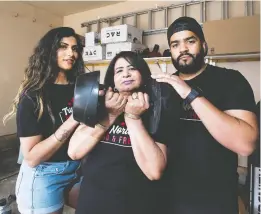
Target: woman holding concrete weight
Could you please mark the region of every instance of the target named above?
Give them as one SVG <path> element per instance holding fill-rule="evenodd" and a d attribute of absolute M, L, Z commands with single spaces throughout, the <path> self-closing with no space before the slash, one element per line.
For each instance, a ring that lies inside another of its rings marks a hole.
<path fill-rule="evenodd" d="M 106 73 L 104 84 L 106 88 L 110 88 L 106 91 L 105 99 L 106 116 L 93 128 L 82 124 L 77 128 L 70 140 L 68 152 L 71 158 L 77 160 L 83 158 L 82 168 L 84 177 L 81 186 L 79 199 L 75 214 L 103 214 L 107 213 L 120 214 L 142 214 L 161 213 L 157 209 L 163 197 L 160 198 L 160 181 L 155 181 L 160 179 L 167 164 L 167 145 L 172 142 L 172 138 L 175 133 L 175 126 L 177 126 L 179 103 L 179 98 L 175 92 L 166 84 L 160 84 L 161 96 L 156 98 L 162 101 L 162 106 L 161 111 L 156 113 L 160 116 L 159 127 L 152 132 L 150 124 L 157 121 L 151 121 L 151 115 L 153 112 L 153 107 L 151 102 L 154 91 L 153 84 L 158 84 L 151 78 L 151 74 L 148 66 L 142 57 L 132 51 L 120 52 L 120 53 L 112 59 Z"/>

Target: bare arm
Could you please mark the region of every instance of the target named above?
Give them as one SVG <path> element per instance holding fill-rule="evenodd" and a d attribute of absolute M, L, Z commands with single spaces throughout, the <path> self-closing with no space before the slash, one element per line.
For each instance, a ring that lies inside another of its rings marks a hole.
<path fill-rule="evenodd" d="M 155 142 L 150 136 L 144 126 L 140 117 L 149 107 L 149 98 L 146 93 L 138 92 L 139 93 L 134 92 L 132 95 L 128 97 L 128 101 L 125 108 L 125 120 L 131 140 L 132 147 L 136 161 L 139 166 L 145 175 L 151 180 L 157 180 L 161 178 L 162 173 L 165 168 L 167 160 L 166 155 L 166 146 L 162 144 Z"/>
<path fill-rule="evenodd" d="M 131 139 L 132 148 L 137 163 L 145 175 L 151 180 L 159 180 L 166 166 L 167 160 L 166 154 L 167 149 L 165 145 L 160 143 L 155 142 L 149 135 L 143 124 L 141 119 L 137 120 L 131 119 L 125 116 L 125 121 L 128 128 L 128 132 Z"/>
<path fill-rule="evenodd" d="M 85 125 L 80 125 L 71 138 L 69 144 L 68 155 L 74 160 L 83 158 L 86 154 L 87 154 L 95 147 L 107 130 L 114 122 L 118 116 L 119 115 L 121 114 L 124 108 L 127 101 L 127 100 L 128 99 L 123 96 L 113 92 L 111 88 L 108 88 L 110 89 L 106 92 L 105 99 L 105 103 L 108 115 L 104 120 L 99 123 L 106 128 L 101 128 L 101 126 L 95 126 L 95 128 L 89 127 Z"/>
<path fill-rule="evenodd" d="M 257 123 L 255 114 L 251 112 L 243 110 L 230 110 L 223 112 L 218 109 L 205 98 L 201 97 L 195 99 L 191 104 L 194 110 L 212 136 L 221 144 L 227 148 L 243 156 L 247 156 L 251 154 L 255 148 L 255 144 L 257 139 L 258 133 Z"/>
<path fill-rule="evenodd" d="M 58 129 L 55 133 L 43 141 L 41 135 L 26 137 L 20 137 L 22 151 L 24 156 L 25 162 L 26 160 L 29 165 L 29 166 L 34 167 L 41 163 L 42 162 L 47 160 L 54 155 L 57 150 L 64 144 L 72 132 L 74 131 L 78 124 L 78 122 L 74 120 L 72 116 L 70 116 Z"/>
<path fill-rule="evenodd" d="M 80 125 L 74 133 L 69 142 L 68 154 L 73 160 L 77 160 L 82 158 L 92 150 L 100 141 L 100 140 L 110 126 L 112 125 L 116 118 L 108 118 L 100 122 L 105 127 L 103 128 L 100 126 L 95 126 L 95 128 L 90 127 L 83 124 Z"/>

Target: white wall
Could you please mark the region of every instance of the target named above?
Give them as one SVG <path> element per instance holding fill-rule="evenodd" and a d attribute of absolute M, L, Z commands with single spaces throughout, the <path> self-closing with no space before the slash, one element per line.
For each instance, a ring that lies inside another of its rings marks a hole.
<path fill-rule="evenodd" d="M 22 2 L 0 2 L 0 54 L 0 70 L 1 74 L 0 83 L 0 98 L 1 102 L 0 115 L 0 136 L 15 133 L 16 131 L 16 127 L 15 120 L 10 120 L 6 126 L 3 125 L 2 120 L 3 117 L 8 111 L 12 101 L 17 92 L 19 86 L 23 78 L 23 73 L 27 64 L 28 58 L 31 54 L 34 47 L 38 41 L 50 28 L 51 23 L 53 27 L 62 26 L 63 18 L 59 17 L 42 10 L 40 10 Z M 36 21 L 32 22 L 35 17 Z"/>

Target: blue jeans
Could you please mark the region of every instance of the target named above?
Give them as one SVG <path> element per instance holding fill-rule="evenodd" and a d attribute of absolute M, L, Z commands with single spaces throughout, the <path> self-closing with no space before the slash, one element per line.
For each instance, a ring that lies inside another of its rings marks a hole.
<path fill-rule="evenodd" d="M 22 164 L 22 162 L 24 158 L 22 152 L 21 146 L 20 144 L 19 153 L 19 154 L 17 162 L 18 164 Z"/>
<path fill-rule="evenodd" d="M 28 164 L 23 160 L 16 183 L 16 194 L 19 213 L 25 214 L 29 213 L 32 214 L 44 214 L 53 212 L 57 211 L 63 207 L 64 203 L 64 192 L 68 187 L 72 187 L 76 185 L 80 185 L 81 179 L 77 172 L 80 167 L 80 161 L 53 162 L 45 162 L 33 168 L 28 166 Z"/>

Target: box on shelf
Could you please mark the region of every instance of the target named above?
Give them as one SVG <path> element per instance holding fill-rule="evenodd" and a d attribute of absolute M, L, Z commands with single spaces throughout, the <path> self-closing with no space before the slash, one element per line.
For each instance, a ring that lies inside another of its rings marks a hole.
<path fill-rule="evenodd" d="M 143 31 L 133 26 L 125 24 L 122 25 L 114 26 L 103 28 L 101 30 L 101 43 L 104 44 L 119 42 L 127 42 L 125 41 L 131 42 L 135 42 L 140 41 L 138 42 L 142 43 L 142 35 Z"/>
<path fill-rule="evenodd" d="M 94 32 L 87 32 L 89 33 L 85 33 L 85 47 L 88 47 L 98 45 L 101 43 L 100 40 L 100 33 Z"/>
<path fill-rule="evenodd" d="M 105 59 L 105 57 L 106 51 L 105 53 L 106 47 L 102 45 L 98 45 L 96 46 L 85 47 L 83 51 L 83 60 L 86 61 L 90 61 L 101 60 Z"/>
<path fill-rule="evenodd" d="M 223 20 L 216 20 L 208 21 L 203 23 L 203 29 L 208 46 L 208 55 L 229 54 L 240 54 L 253 53 L 260 52 L 260 15 L 255 15 L 253 16 L 236 17 Z M 226 33 L 220 33 L 224 31 Z"/>
<path fill-rule="evenodd" d="M 122 42 L 118 43 L 111 43 L 106 45 L 106 59 L 111 59 L 117 54 L 122 51 L 128 51 L 141 52 L 146 48 L 145 45 L 141 44 L 139 44 L 128 42 Z"/>

